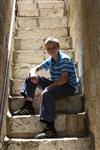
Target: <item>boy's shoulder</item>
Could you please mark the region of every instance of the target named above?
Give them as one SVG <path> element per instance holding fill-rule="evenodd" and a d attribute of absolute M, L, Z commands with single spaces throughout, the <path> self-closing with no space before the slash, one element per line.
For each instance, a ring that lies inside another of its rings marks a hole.
<path fill-rule="evenodd" d="M 70 56 L 62 52 L 60 52 L 61 58 L 62 59 L 63 59 L 66 60 L 64 59 L 70 60 L 71 59 Z"/>

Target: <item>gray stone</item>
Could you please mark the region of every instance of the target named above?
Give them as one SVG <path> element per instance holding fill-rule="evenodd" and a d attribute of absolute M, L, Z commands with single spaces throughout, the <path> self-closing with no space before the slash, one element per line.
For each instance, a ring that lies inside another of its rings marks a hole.
<path fill-rule="evenodd" d="M 29 32 L 29 35 L 28 33 L 26 34 L 24 29 L 23 32 L 21 29 L 21 32 L 18 32 L 18 38 L 15 39 L 15 45 L 14 43 L 15 50 L 29 50 L 27 51 L 36 50 L 34 51 L 41 50 L 45 50 L 44 41 L 49 35 L 50 37 L 49 33 L 48 36 L 42 37 L 41 38 L 41 39 L 37 37 L 36 38 L 35 40 L 34 37 L 31 37 Z M 71 49 L 72 47 L 72 42 L 70 37 L 62 37 L 58 36 L 57 38 L 58 38 L 60 42 L 60 46 L 62 50 L 64 50 Z M 53 34 L 51 35 L 55 37 Z M 25 33 L 25 36 L 22 35 L 24 35 Z"/>
<path fill-rule="evenodd" d="M 6 143 L 8 146 L 8 150 L 22 150 L 22 147 L 25 150 L 45 150 L 43 149 L 50 150 L 91 150 L 91 139 L 89 138 L 63 138 L 65 139 L 60 138 L 58 139 L 46 139 L 40 140 L 28 139 L 30 140 L 26 139 L 8 139 L 8 141 L 6 141 Z"/>
<path fill-rule="evenodd" d="M 17 137 L 24 138 L 34 138 L 35 135 L 42 131 L 45 125 L 39 121 L 39 116 L 33 115 L 34 116 L 27 115 L 29 116 L 20 116 L 8 117 L 8 124 L 7 129 L 8 137 L 13 137 L 13 138 Z M 73 137 L 81 137 L 85 136 L 86 132 L 85 131 L 85 113 L 80 113 L 75 115 L 60 114 L 56 115 L 55 124 L 56 129 L 58 133 L 58 137 L 66 137 L 64 136 Z"/>

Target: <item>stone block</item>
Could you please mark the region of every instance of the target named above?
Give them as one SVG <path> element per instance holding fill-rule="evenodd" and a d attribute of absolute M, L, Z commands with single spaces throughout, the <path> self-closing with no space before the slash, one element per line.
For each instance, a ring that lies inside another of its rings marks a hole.
<path fill-rule="evenodd" d="M 49 18 L 44 17 L 40 17 L 39 19 L 39 23 L 40 27 L 45 27 L 43 26 L 52 27 L 65 27 L 67 24 L 67 17 L 55 17 L 57 18 L 53 17 Z"/>
<path fill-rule="evenodd" d="M 38 8 L 37 7 L 37 3 L 33 1 L 29 1 L 31 0 L 27 1 L 29 0 L 24 1 L 26 0 L 22 1 L 19 1 L 17 2 L 18 10 L 30 10 Z"/>
<path fill-rule="evenodd" d="M 42 51 L 40 50 L 45 50 L 44 42 L 45 40 L 48 36 L 44 38 L 41 39 L 37 37 L 35 38 L 37 39 L 33 38 L 28 38 L 30 37 L 24 38 L 25 37 L 29 35 L 24 32 L 24 35 L 23 32 L 21 32 L 17 34 L 20 34 L 18 35 L 19 37 L 15 39 L 14 47 L 16 51 L 17 49 L 18 51 L 21 50 L 19 51 L 26 50 L 30 51 L 33 50 L 37 50 L 35 51 L 39 50 Z M 72 48 L 72 42 L 70 37 L 66 37 L 66 36 L 64 37 L 56 37 L 59 39 L 60 43 L 60 48 L 63 50 L 67 50 Z"/>
<path fill-rule="evenodd" d="M 25 116 L 20 116 L 8 117 L 8 128 L 7 126 L 8 132 L 8 137 L 19 138 L 34 138 L 34 136 L 38 133 L 42 131 L 45 125 L 39 121 L 39 117 L 38 115 L 34 115 L 32 116 L 29 115 Z M 85 125 L 84 127 L 85 121 L 85 115 L 84 113 L 80 113 L 82 114 L 72 115 L 60 114 L 56 115 L 55 124 L 56 129 L 58 133 L 58 137 L 66 137 L 64 136 L 73 137 L 81 137 L 85 136 Z"/>
<path fill-rule="evenodd" d="M 12 70 L 12 75 L 13 79 L 25 79 L 28 75 L 29 71 L 31 68 L 37 66 L 35 65 L 29 64 L 25 64 L 19 63 L 21 64 L 17 64 L 12 67 L 13 71 Z M 50 78 L 49 71 L 42 70 L 37 73 L 38 74 L 41 76 L 43 76 L 47 78 Z M 20 71 L 19 72 L 19 70 L 20 70 Z"/>
<path fill-rule="evenodd" d="M 57 114 L 58 112 L 61 113 L 61 112 L 64 113 L 66 112 L 68 114 L 75 114 L 83 111 L 83 102 L 80 96 L 76 95 L 78 96 L 68 96 L 64 98 L 62 98 L 58 100 L 56 100 L 55 105 Z M 12 112 L 18 109 L 19 108 L 21 108 L 24 102 L 24 98 L 21 96 L 15 96 L 17 97 L 13 96 L 15 97 L 10 97 L 9 100 L 9 107 L 11 112 Z M 35 96 L 33 104 L 36 114 L 37 113 L 39 112 L 40 104 L 41 103 L 39 97 L 39 96 L 42 91 L 38 88 L 37 87 L 35 94 Z"/>
<path fill-rule="evenodd" d="M 38 1 L 38 5 L 39 9 L 48 9 L 46 8 L 51 9 L 57 9 L 55 8 L 59 9 L 59 10 L 64 8 L 64 2 L 62 1 Z"/>
<path fill-rule="evenodd" d="M 92 143 L 90 138 L 86 137 L 87 138 L 67 138 L 61 139 L 63 138 L 55 139 L 45 139 L 41 140 L 29 139 L 9 139 L 4 143 L 8 145 L 8 150 L 22 150 L 22 147 L 25 150 L 34 150 L 32 149 L 37 150 L 44 150 L 46 148 L 48 150 L 59 150 L 57 149 L 62 150 L 91 150 L 91 143 Z"/>
<path fill-rule="evenodd" d="M 61 37 L 68 36 L 69 36 L 69 29 L 66 25 L 65 27 L 56 27 L 52 28 L 48 27 L 43 27 L 39 28 L 41 27 L 36 28 L 22 29 L 16 29 L 15 36 L 16 37 L 21 37 L 26 38 L 27 37 L 35 39 L 34 38 L 36 39 L 37 37 L 40 38 L 47 38 L 49 36 L 53 36 L 58 37 L 63 36 Z"/>
<path fill-rule="evenodd" d="M 33 50 L 37 50 L 41 49 L 41 48 L 43 45 L 43 39 L 39 38 L 34 38 L 34 35 L 33 38 L 24 38 L 24 36 L 20 38 L 15 38 L 14 41 L 14 46 L 15 50 L 29 50 L 27 51 Z"/>
<path fill-rule="evenodd" d="M 33 28 L 38 26 L 38 19 L 33 17 L 27 18 L 29 17 L 17 17 L 16 20 L 16 27 L 19 28 Z"/>
<path fill-rule="evenodd" d="M 31 52 L 25 51 L 16 51 L 18 52 L 14 52 L 13 57 L 13 62 L 16 63 L 21 63 L 34 64 L 38 64 L 44 61 L 46 57 L 47 59 L 48 57 L 47 52 L 45 55 L 43 51 L 38 52 L 40 51 L 29 51 Z"/>
<path fill-rule="evenodd" d="M 40 14 L 40 17 L 61 17 L 62 15 L 62 18 L 64 14 L 64 10 L 62 9 L 52 9 L 54 10 L 50 9 L 41 9 L 39 10 Z"/>
<path fill-rule="evenodd" d="M 38 17 L 39 15 L 39 13 L 38 9 L 33 9 L 35 10 L 19 10 L 18 12 L 18 16 L 21 17 Z M 26 12 L 27 12 L 27 13 L 26 14 Z"/>
<path fill-rule="evenodd" d="M 13 69 L 12 74 L 12 78 L 15 79 L 25 79 L 27 77 L 29 70 L 39 64 L 36 64 L 36 61 L 34 65 L 33 64 L 29 64 L 25 63 L 21 62 L 23 63 L 20 63 L 12 65 L 12 71 Z M 49 71 L 46 71 L 42 70 L 37 73 L 38 74 L 41 76 L 43 76 L 47 78 L 50 78 Z M 68 55 L 74 60 L 74 53 L 73 55 L 74 51 L 70 50 L 69 50 L 62 51 Z M 44 55 L 44 58 L 49 57 L 46 53 L 47 52 L 43 51 Z M 33 63 L 33 60 L 32 61 Z"/>

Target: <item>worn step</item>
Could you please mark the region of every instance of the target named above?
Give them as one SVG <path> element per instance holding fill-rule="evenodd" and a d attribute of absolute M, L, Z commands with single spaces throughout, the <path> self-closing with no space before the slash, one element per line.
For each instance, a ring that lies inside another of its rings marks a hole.
<path fill-rule="evenodd" d="M 28 75 L 30 69 L 36 66 L 36 64 L 32 65 L 34 64 L 20 63 L 12 65 L 12 71 L 13 69 L 12 74 L 13 79 L 25 79 Z M 49 72 L 45 71 L 46 70 L 42 70 L 38 72 L 38 74 L 47 78 L 50 78 L 50 76 Z"/>
<path fill-rule="evenodd" d="M 5 144 L 7 145 L 8 150 L 45 150 L 43 149 L 50 150 L 91 150 L 92 144 L 91 138 L 87 138 L 89 137 L 85 138 L 67 138 L 51 139 L 38 140 L 32 139 L 12 139 L 6 140 Z"/>
<path fill-rule="evenodd" d="M 45 1 L 39 2 L 35 3 L 37 2 L 31 2 L 28 1 L 24 2 L 18 2 L 18 12 L 17 16 L 23 17 L 24 16 L 26 17 L 31 16 L 50 17 L 50 16 L 55 17 L 63 16 L 64 12 L 64 2 L 60 1 L 56 1 L 52 2 L 48 1 L 50 2 Z"/>
<path fill-rule="evenodd" d="M 13 63 L 17 63 L 15 64 L 19 63 L 34 64 L 39 64 L 45 60 L 50 57 L 46 51 L 40 50 L 41 51 L 37 50 L 38 51 L 33 50 L 29 51 L 28 50 L 26 51 L 14 51 L 13 54 Z M 67 53 L 67 49 L 66 51 L 62 51 L 69 55 L 70 56 L 72 56 L 74 52 L 72 51 L 68 51 L 68 53 Z"/>
<path fill-rule="evenodd" d="M 54 28 L 46 27 L 40 27 L 42 28 L 38 27 L 37 28 L 35 27 L 36 28 L 26 29 L 19 29 L 21 28 L 16 29 L 15 33 L 15 37 L 26 37 L 35 38 L 33 37 L 37 38 L 36 37 L 40 38 L 43 37 L 41 38 L 45 37 L 43 38 L 50 36 L 51 35 L 60 37 L 58 36 L 69 36 L 69 27 L 65 26 L 67 27 L 58 27 Z"/>
<path fill-rule="evenodd" d="M 37 115 L 28 115 L 26 116 L 15 116 L 13 117 L 11 116 L 7 118 L 7 123 L 8 121 L 7 127 L 7 131 L 8 135 L 6 136 L 13 138 L 34 138 L 35 135 L 42 131 L 45 125 L 39 121 L 39 116 Z M 86 130 L 85 126 L 86 122 L 86 117 L 85 113 L 80 113 L 78 114 L 69 115 L 67 114 L 60 114 L 56 115 L 55 124 L 56 129 L 58 134 L 58 137 L 66 137 L 64 136 L 71 137 L 81 137 L 86 136 Z"/>
<path fill-rule="evenodd" d="M 37 54 L 36 56 L 37 52 L 34 56 L 33 53 L 34 55 L 33 51 L 32 54 L 30 51 L 26 51 L 26 53 L 22 53 L 22 57 L 19 61 L 20 62 L 16 64 L 12 64 L 12 71 L 13 69 L 12 74 L 12 78 L 17 79 L 25 79 L 27 77 L 29 70 L 37 65 L 38 65 L 39 60 L 37 58 Z M 70 56 L 74 61 L 74 59 L 75 51 L 71 50 L 64 50 L 63 52 Z M 42 70 L 38 72 L 38 74 L 45 77 L 50 78 L 50 76 L 49 72 Z M 40 54 L 44 56 L 42 56 L 42 61 L 46 59 L 48 56 L 46 52 L 41 50 Z M 15 52 L 15 56 L 14 59 L 15 59 L 17 55 Z M 40 61 L 41 60 L 41 56 L 39 54 L 38 56 L 40 57 Z M 17 62 L 18 62 L 18 56 L 17 58 Z M 31 62 L 32 63 L 27 63 L 27 62 Z M 25 59 L 24 60 L 24 61 L 21 60 Z M 16 62 L 16 60 L 13 61 Z M 20 69 L 20 73 L 19 71 Z M 25 55 L 26 54 L 28 55 Z M 32 55 L 29 55 L 30 54 Z"/>
<path fill-rule="evenodd" d="M 24 35 L 23 37 L 23 34 L 20 33 L 19 37 L 20 36 L 22 37 L 16 38 L 14 40 L 14 46 L 15 50 L 19 50 L 17 51 L 22 50 L 31 50 L 29 51 L 33 50 L 37 50 L 35 51 L 42 49 L 40 50 L 45 50 L 44 42 L 46 39 L 47 38 L 50 36 L 52 35 L 50 35 L 44 38 L 41 38 L 41 39 L 37 37 L 35 39 L 35 35 L 34 38 L 28 38 L 27 36 L 29 35 L 27 33 L 23 33 L 26 34 L 26 38 L 27 37 L 26 39 Z M 59 39 L 60 43 L 60 48 L 63 50 L 67 50 L 72 48 L 72 41 L 71 37 L 57 37 L 55 38 Z"/>
<path fill-rule="evenodd" d="M 47 9 L 45 8 L 52 9 L 59 8 L 60 9 L 64 8 L 64 2 L 62 1 L 54 1 L 56 0 L 52 1 L 44 1 L 46 0 L 42 1 L 29 1 L 25 0 L 27 1 L 19 1 L 17 2 L 18 10 L 31 10 L 36 8 L 43 9 Z"/>
<path fill-rule="evenodd" d="M 56 9 L 56 8 L 60 9 L 64 8 L 64 2 L 62 1 L 38 1 L 38 8 L 41 9 L 47 9 L 45 8 L 52 9 Z"/>
<path fill-rule="evenodd" d="M 16 27 L 19 28 L 26 28 L 41 27 L 63 27 L 67 26 L 67 17 L 48 17 L 50 18 L 46 17 L 17 17 L 16 20 Z"/>
<path fill-rule="evenodd" d="M 81 96 L 80 95 L 76 95 L 74 96 L 68 96 L 64 98 L 62 98 L 58 100 L 56 100 L 55 104 L 56 112 L 64 112 L 72 114 L 75 114 L 83 111 L 84 108 L 83 107 L 84 105 L 83 104 L 84 102 Z M 9 100 L 9 104 L 10 112 L 13 112 L 22 107 L 24 103 L 24 97 L 20 96 L 16 96 L 12 97 L 10 95 Z M 40 101 L 38 98 L 41 92 L 41 90 L 37 88 L 35 94 L 34 102 L 33 105 L 36 113 L 40 112 L 39 111 L 39 107 L 41 102 Z"/>
<path fill-rule="evenodd" d="M 24 10 L 18 10 L 17 16 L 20 17 L 38 17 L 39 15 L 39 10 L 38 9 L 26 10 L 28 9 Z M 27 8 L 28 8 L 28 7 L 27 6 Z"/>
<path fill-rule="evenodd" d="M 63 17 L 64 15 L 64 9 L 59 8 L 61 9 L 55 8 L 53 9 L 40 9 L 39 12 L 39 16 L 42 17 Z"/>
<path fill-rule="evenodd" d="M 32 10 L 34 9 L 30 10 L 20 10 L 18 11 L 18 15 L 16 16 L 21 17 L 60 17 L 64 15 L 64 11 L 65 10 L 61 9 L 60 10 L 56 8 L 56 9 L 51 10 L 53 9 L 39 9 L 41 10 L 36 9 Z"/>

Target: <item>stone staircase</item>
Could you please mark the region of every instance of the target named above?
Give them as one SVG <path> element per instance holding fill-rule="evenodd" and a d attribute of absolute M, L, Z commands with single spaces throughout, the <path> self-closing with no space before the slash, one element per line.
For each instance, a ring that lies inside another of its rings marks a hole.
<path fill-rule="evenodd" d="M 24 99 L 19 93 L 20 87 L 28 73 L 31 68 L 36 65 L 48 58 L 48 54 L 47 54 L 43 43 L 48 36 L 54 36 L 59 39 L 62 51 L 66 53 L 72 57 L 75 62 L 75 53 L 72 47 L 72 40 L 71 40 L 67 17 L 64 12 L 64 0 L 17 0 L 17 9 L 15 26 L 14 45 L 12 64 L 12 76 L 10 82 L 9 108 L 11 113 L 12 112 L 23 106 Z M 69 97 L 63 98 L 60 100 L 56 101 L 56 117 L 55 124 L 58 134 L 58 138 L 54 139 L 45 139 L 37 140 L 33 137 L 39 132 L 43 130 L 44 124 L 40 123 L 38 115 L 39 108 L 39 104 L 38 97 L 41 91 L 37 88 L 35 96 L 34 104 L 36 115 L 30 116 L 32 115 L 24 116 L 12 116 L 9 112 L 7 115 L 7 138 L 5 138 L 6 146 L 6 150 L 44 150 L 44 149 L 48 150 L 52 149 L 53 150 L 92 150 L 92 145 L 91 139 L 88 134 L 87 117 L 86 113 L 84 111 L 84 102 L 81 95 L 77 95 Z M 49 78 L 49 74 L 44 71 L 40 71 L 39 74 L 45 76 Z"/>

